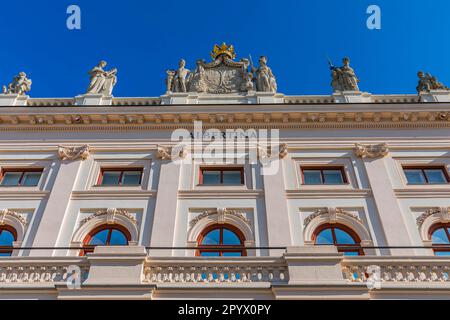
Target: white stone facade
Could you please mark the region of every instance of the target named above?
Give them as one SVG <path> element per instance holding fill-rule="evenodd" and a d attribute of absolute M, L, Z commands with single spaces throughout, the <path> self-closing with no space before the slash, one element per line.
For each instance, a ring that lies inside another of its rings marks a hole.
<path fill-rule="evenodd" d="M 337 298 L 360 299 L 409 298 L 450 298 L 450 257 L 436 257 L 430 246 L 429 230 L 435 223 L 449 223 L 450 184 L 430 185 L 408 185 L 402 166 L 442 166 L 448 171 L 450 164 L 450 95 L 430 92 L 426 98 L 412 95 L 386 96 L 344 93 L 331 96 L 286 96 L 270 93 L 251 93 L 243 95 L 218 95 L 170 93 L 159 98 L 115 98 L 84 101 L 82 96 L 72 99 L 33 99 L 7 95 L 0 98 L 0 168 L 43 168 L 43 173 L 36 187 L 0 187 L 0 225 L 10 225 L 18 232 L 12 257 L 0 257 L 0 298 L 81 299 L 112 298 L 151 299 L 251 298 L 280 299 Z M 192 149 L 180 162 L 170 161 L 159 154 L 176 144 L 170 137 L 175 129 L 194 130 L 194 121 L 202 121 L 203 129 L 280 129 L 280 142 L 288 146 L 276 175 L 261 175 L 261 164 L 243 164 L 245 184 L 238 186 L 208 187 L 199 185 L 199 170 L 205 160 L 195 157 Z M 226 223 L 238 228 L 245 238 L 246 257 L 212 258 L 196 257 L 194 248 L 202 229 L 216 223 Z M 353 230 L 360 238 L 364 256 L 343 257 L 334 246 L 314 245 L 314 232 L 321 224 L 342 224 Z M 130 233 L 129 247 L 97 247 L 93 253 L 80 257 L 80 248 L 89 232 L 103 224 L 119 224 Z M 334 186 L 302 184 L 301 166 L 338 166 L 343 168 L 349 183 Z M 101 169 L 110 168 L 142 167 L 142 178 L 139 186 L 98 186 L 97 182 Z M 76 265 L 82 269 L 81 288 L 71 289 L 66 285 L 67 267 Z M 368 285 L 367 275 L 373 266 L 379 267 L 379 280 L 373 288 Z M 144 247 L 166 247 L 171 249 L 151 249 L 146 251 Z"/>

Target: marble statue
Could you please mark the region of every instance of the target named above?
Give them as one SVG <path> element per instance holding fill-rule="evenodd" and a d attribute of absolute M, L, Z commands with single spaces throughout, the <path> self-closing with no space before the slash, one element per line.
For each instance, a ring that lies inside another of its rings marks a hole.
<path fill-rule="evenodd" d="M 115 68 L 109 71 L 105 71 L 104 69 L 108 63 L 106 61 L 102 61 L 89 72 L 90 78 L 90 84 L 87 90 L 87 94 L 101 94 L 105 96 L 111 96 L 113 89 L 117 82 L 117 69 Z"/>
<path fill-rule="evenodd" d="M 357 77 L 353 68 L 350 67 L 350 59 L 346 57 L 343 60 L 343 67 L 335 67 L 330 62 L 330 68 L 332 72 L 332 86 L 334 92 L 351 91 L 359 91 L 358 84 L 360 80 Z"/>
<path fill-rule="evenodd" d="M 432 90 L 450 90 L 448 87 L 447 87 L 442 83 L 438 81 L 436 77 L 433 76 L 429 73 L 424 74 L 422 71 L 419 71 L 418 74 L 419 81 L 417 86 L 416 89 L 418 93 L 425 92 L 429 92 Z"/>
<path fill-rule="evenodd" d="M 207 88 L 206 79 L 205 66 L 204 68 L 205 63 L 203 60 L 199 60 L 198 62 L 197 60 L 197 67 L 194 73 L 191 73 L 188 80 L 189 86 L 189 91 L 192 91 L 200 93 L 206 92 Z"/>
<path fill-rule="evenodd" d="M 31 90 L 31 87 L 32 83 L 31 79 L 28 79 L 26 73 L 20 71 L 19 75 L 14 77 L 12 83 L 7 86 L 3 86 L 3 94 L 10 94 L 25 95 L 27 92 Z"/>
<path fill-rule="evenodd" d="M 169 93 L 173 91 L 173 87 L 174 79 L 176 72 L 177 71 L 171 70 L 167 70 L 166 73 L 167 74 L 166 81 L 166 87 L 167 91 L 165 92 Z"/>
<path fill-rule="evenodd" d="M 256 86 L 257 91 L 264 92 L 271 92 L 275 93 L 277 90 L 277 85 L 276 80 L 273 74 L 271 69 L 267 65 L 267 59 L 265 56 L 261 56 L 259 60 L 259 65 L 258 69 L 252 66 L 252 72 L 254 75 L 254 79 Z"/>
<path fill-rule="evenodd" d="M 186 64 L 186 61 L 182 58 L 179 62 L 179 67 L 174 76 L 173 83 L 172 88 L 173 86 L 173 92 L 187 92 L 187 78 L 190 73 L 189 69 L 185 68 Z"/>

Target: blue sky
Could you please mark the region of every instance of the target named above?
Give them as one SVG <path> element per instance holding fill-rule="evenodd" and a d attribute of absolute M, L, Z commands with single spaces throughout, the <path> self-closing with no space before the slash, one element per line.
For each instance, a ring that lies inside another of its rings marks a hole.
<path fill-rule="evenodd" d="M 360 86 L 362 90 L 374 93 L 414 93 L 417 82 L 417 70 L 429 71 L 450 87 L 450 0 L 313 0 L 251 0 L 229 1 L 178 0 L 166 1 L 132 0 L 123 1 L 89 0 L 23 0 L 19 1 L 3 1 L 0 5 L 0 29 L 2 33 L 2 44 L 0 52 L 0 84 L 7 84 L 18 71 L 26 71 L 33 81 L 31 97 L 70 97 L 84 92 L 88 84 L 88 70 L 101 59 L 107 60 L 110 67 L 117 67 L 119 80 L 114 92 L 114 96 L 158 96 L 164 92 L 165 69 L 176 67 L 178 60 L 182 57 L 187 60 L 188 68 L 194 69 L 196 59 L 209 59 L 209 53 L 215 43 L 227 42 L 234 45 L 239 58 L 251 54 L 255 60 L 260 55 L 268 56 L 269 64 L 277 78 L 279 91 L 288 94 L 331 94 L 327 55 L 338 65 L 343 57 L 348 55 L 361 81 Z M 66 28 L 66 8 L 72 4 L 80 5 L 82 13 L 82 30 L 71 31 Z M 366 28 L 366 8 L 372 4 L 380 5 L 382 12 L 382 29 L 373 31 Z"/>

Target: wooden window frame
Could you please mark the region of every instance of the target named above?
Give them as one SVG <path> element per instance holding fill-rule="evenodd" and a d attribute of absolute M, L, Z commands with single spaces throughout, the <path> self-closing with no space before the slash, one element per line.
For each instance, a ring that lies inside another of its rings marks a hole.
<path fill-rule="evenodd" d="M 449 184 L 450 182 L 450 176 L 447 167 L 444 165 L 429 165 L 431 166 L 423 165 L 424 166 L 418 165 L 403 165 L 402 168 L 405 175 L 407 184 L 410 185 L 440 185 Z M 424 171 L 430 169 L 437 169 L 441 170 L 444 174 L 446 181 L 445 183 L 437 183 L 439 184 L 434 183 L 430 183 L 427 175 Z M 421 170 L 426 182 L 422 184 L 413 184 L 409 183 L 406 176 L 406 171 L 404 170 Z"/>
<path fill-rule="evenodd" d="M 83 248 L 80 252 L 80 256 L 84 256 L 87 253 L 92 253 L 97 245 L 89 245 L 89 243 L 96 234 L 100 232 L 105 230 L 109 230 L 108 233 L 105 246 L 109 246 L 109 244 L 111 237 L 112 231 L 115 230 L 119 231 L 124 234 L 127 240 L 127 242 L 131 241 L 131 234 L 124 226 L 117 224 L 103 224 L 99 226 L 90 231 L 88 235 L 85 238 L 83 242 Z"/>
<path fill-rule="evenodd" d="M 0 226 L 0 235 L 6 230 L 12 234 L 14 239 L 14 242 L 17 241 L 17 231 L 12 226 L 8 225 L 2 225 L 4 226 Z M 0 253 L 9 253 L 9 256 L 11 256 L 13 252 L 14 248 L 13 246 L 0 246 Z"/>
<path fill-rule="evenodd" d="M 124 186 L 138 186 L 142 185 L 143 175 L 144 170 L 142 167 L 130 168 L 121 168 L 117 167 L 113 168 L 109 168 L 105 167 L 100 169 L 100 173 L 98 178 L 97 181 L 97 186 L 105 187 Z M 141 173 L 140 180 L 139 178 L 139 183 L 135 185 L 124 185 L 123 182 L 123 176 L 125 172 L 132 172 L 134 171 L 140 171 Z M 118 184 L 110 185 L 103 185 L 103 177 L 105 172 L 120 172 L 119 178 L 119 182 Z"/>
<path fill-rule="evenodd" d="M 323 245 L 321 244 L 316 244 L 317 236 L 323 231 L 327 229 L 331 229 L 333 241 L 333 245 L 337 247 L 338 252 L 342 253 L 349 252 L 357 252 L 359 256 L 364 256 L 364 252 L 361 246 L 361 240 L 357 233 L 353 230 L 345 225 L 339 224 L 324 224 L 315 229 L 313 236 L 313 240 L 316 245 Z M 356 244 L 338 244 L 337 239 L 335 233 L 335 229 L 339 229 L 347 233 L 353 240 Z"/>
<path fill-rule="evenodd" d="M 349 181 L 346 173 L 345 166 L 300 166 L 301 175 L 302 181 L 302 185 L 317 185 L 315 186 L 322 185 L 348 185 Z M 337 170 L 341 172 L 341 174 L 343 182 L 342 184 L 326 184 L 325 182 L 325 178 L 324 171 L 328 171 L 326 170 Z M 310 170 L 320 171 L 322 184 L 307 184 L 305 181 L 304 171 L 307 171 Z"/>
<path fill-rule="evenodd" d="M 0 187 L 37 187 L 35 186 L 23 186 L 22 184 L 24 177 L 26 173 L 39 173 L 41 174 L 40 179 L 42 178 L 43 173 L 44 169 L 42 168 L 3 168 L 0 172 Z M 17 185 L 13 185 L 9 186 L 2 185 L 3 181 L 3 179 L 6 173 L 21 173 L 19 180 Z M 40 180 L 38 184 L 39 185 Z"/>
<path fill-rule="evenodd" d="M 433 233 L 437 231 L 439 229 L 444 228 L 444 230 L 446 234 L 449 241 L 450 243 L 450 233 L 448 230 L 450 227 L 450 223 L 438 223 L 429 228 L 429 239 L 432 240 Z M 434 253 L 439 252 L 450 252 L 450 244 L 432 244 L 432 246 Z"/>
<path fill-rule="evenodd" d="M 219 257 L 223 257 L 223 252 L 237 252 L 241 253 L 241 256 L 248 256 L 245 247 L 245 238 L 242 232 L 236 227 L 229 224 L 214 224 L 204 229 L 198 238 L 197 243 L 198 249 L 195 255 L 198 256 L 205 252 L 210 252 L 219 253 Z M 241 245 L 223 245 L 223 230 L 226 229 L 232 232 L 240 239 Z M 219 245 L 201 245 L 206 235 L 212 231 L 219 229 L 220 231 Z"/>
<path fill-rule="evenodd" d="M 244 167 L 211 167 L 207 166 L 203 167 L 202 165 L 199 170 L 199 186 L 241 186 L 245 185 L 245 172 Z M 223 182 L 224 176 L 224 172 L 225 172 L 229 171 L 240 171 L 241 179 L 241 183 L 237 185 L 225 185 Z M 204 171 L 220 171 L 220 183 L 218 184 L 204 185 L 203 183 L 203 179 Z"/>

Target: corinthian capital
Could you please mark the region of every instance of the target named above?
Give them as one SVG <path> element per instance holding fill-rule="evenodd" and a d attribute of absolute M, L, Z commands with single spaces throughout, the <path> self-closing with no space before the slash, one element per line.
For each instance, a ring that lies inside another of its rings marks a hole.
<path fill-rule="evenodd" d="M 85 160 L 89 157 L 90 153 L 90 146 L 88 145 L 83 145 L 85 146 L 77 147 L 67 147 L 59 146 L 58 153 L 59 158 L 62 160 L 67 160 L 74 161 L 79 159 L 84 160 Z"/>
<path fill-rule="evenodd" d="M 354 151 L 357 156 L 363 158 L 375 158 L 387 156 L 386 155 L 390 152 L 386 143 L 384 143 L 373 145 L 364 145 L 356 143 L 355 146 Z"/>

